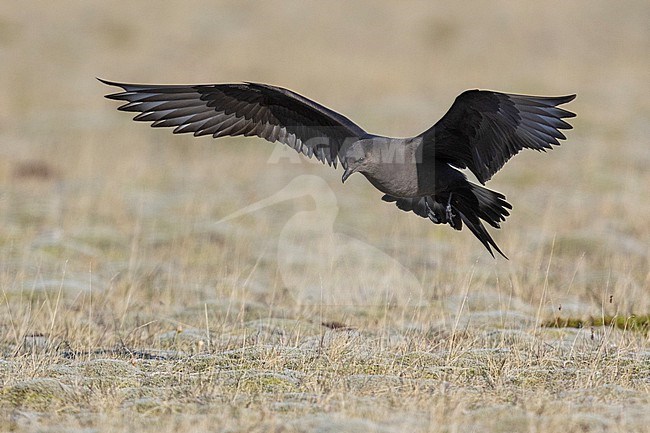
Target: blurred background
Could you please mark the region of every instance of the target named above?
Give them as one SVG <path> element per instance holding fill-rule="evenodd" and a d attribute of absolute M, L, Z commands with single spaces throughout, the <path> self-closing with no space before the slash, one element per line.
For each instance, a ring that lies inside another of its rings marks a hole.
<path fill-rule="evenodd" d="M 650 150 L 650 4 L 646 1 L 453 2 L 241 1 L 132 2 L 119 0 L 110 2 L 61 0 L 48 5 L 40 1 L 3 2 L 0 6 L 0 252 L 3 288 L 8 292 L 64 284 L 73 290 L 88 290 L 89 270 L 96 288 L 116 288 L 116 275 L 129 274 L 125 292 L 137 280 L 171 303 L 179 289 L 196 290 L 202 300 L 222 280 L 236 286 L 258 281 L 260 295 L 279 285 L 275 247 L 285 223 L 297 211 L 319 208 L 319 195 L 278 205 L 223 227 L 209 225 L 236 210 L 275 193 L 300 174 L 319 175 L 336 197 L 337 216 L 332 231 L 356 238 L 396 259 L 424 285 L 427 298 L 463 294 L 462 283 L 473 274 L 479 289 L 508 291 L 536 306 L 544 288 L 549 287 L 548 312 L 582 299 L 578 311 L 597 313 L 611 294 L 621 312 L 648 307 Z M 274 146 L 257 139 L 194 139 L 135 123 L 102 95 L 113 92 L 94 78 L 140 83 L 204 83 L 258 81 L 291 88 L 344 114 L 372 133 L 395 136 L 417 135 L 441 117 L 462 90 L 476 88 L 542 95 L 579 94 L 567 108 L 578 114 L 566 142 L 548 154 L 529 152 L 515 157 L 487 186 L 505 193 L 514 207 L 511 218 L 492 236 L 512 260 L 492 260 L 468 231 L 457 233 L 404 213 L 380 201 L 381 195 L 359 175 L 341 187 L 340 172 L 315 164 L 267 163 Z M 359 273 L 377 272 L 377 264 L 369 263 Z"/>

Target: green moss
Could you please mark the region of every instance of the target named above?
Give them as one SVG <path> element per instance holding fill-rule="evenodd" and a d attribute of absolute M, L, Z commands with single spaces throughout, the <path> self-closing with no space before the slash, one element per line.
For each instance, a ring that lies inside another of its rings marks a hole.
<path fill-rule="evenodd" d="M 647 334 L 650 330 L 650 314 L 645 315 L 613 316 L 591 317 L 586 319 L 570 318 L 555 318 L 542 323 L 541 327 L 556 328 L 582 328 L 588 326 L 606 326 L 615 327 L 619 329 L 632 331 Z"/>
<path fill-rule="evenodd" d="M 13 386 L 6 387 L 0 391 L 0 399 L 6 401 L 15 406 L 41 410 L 50 409 L 54 406 L 60 406 L 65 405 L 72 395 L 71 391 L 57 380 L 48 378 L 40 378 L 19 383 Z"/>
<path fill-rule="evenodd" d="M 239 380 L 239 387 L 242 391 L 253 394 L 264 393 L 280 393 L 293 392 L 297 390 L 298 386 L 297 380 L 288 376 L 275 373 L 261 373 L 250 376 L 246 375 Z"/>
<path fill-rule="evenodd" d="M 185 359 L 175 365 L 173 370 L 175 374 L 182 373 L 208 373 L 220 369 L 234 368 L 238 365 L 229 358 L 206 354 L 199 354 Z"/>

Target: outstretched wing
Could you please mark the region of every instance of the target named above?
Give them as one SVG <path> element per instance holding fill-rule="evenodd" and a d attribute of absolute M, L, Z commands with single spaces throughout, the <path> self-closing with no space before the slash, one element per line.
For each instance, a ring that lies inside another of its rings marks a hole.
<path fill-rule="evenodd" d="M 211 135 L 216 138 L 223 136 L 257 136 L 272 142 L 279 141 L 310 157 L 314 154 L 321 162 L 336 166 L 338 160 L 345 166 L 344 158 L 339 157 L 339 151 L 346 142 L 353 141 L 366 135 L 364 130 L 345 117 L 288 89 L 257 83 L 199 85 L 143 85 L 112 82 L 99 79 L 105 84 L 123 88 L 124 92 L 107 95 L 109 99 L 128 102 L 118 108 L 122 111 L 140 112 L 133 120 L 151 122 L 153 127 L 174 127 L 173 133 L 192 133 L 196 136 Z"/>
<path fill-rule="evenodd" d="M 469 168 L 483 184 L 488 180 L 514 155 L 524 148 L 544 151 L 560 144 L 558 140 L 566 138 L 560 130 L 573 128 L 562 119 L 572 117 L 576 114 L 557 107 L 573 100 L 575 95 L 556 97 L 546 97 L 506 94 L 490 91 L 470 90 L 459 95 L 447 113 L 431 128 L 423 133 L 423 158 L 433 158 L 447 162 L 459 168 Z"/>

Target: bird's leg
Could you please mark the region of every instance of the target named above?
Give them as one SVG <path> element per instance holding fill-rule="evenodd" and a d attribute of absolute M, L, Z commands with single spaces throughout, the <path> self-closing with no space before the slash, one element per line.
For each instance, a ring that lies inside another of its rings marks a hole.
<path fill-rule="evenodd" d="M 446 213 L 446 217 L 447 221 L 452 221 L 455 216 L 455 215 L 451 206 L 451 202 L 453 193 L 450 193 L 445 211 Z"/>
<path fill-rule="evenodd" d="M 425 206 L 428 217 L 431 221 L 437 224 L 441 223 L 437 217 L 434 210 L 430 207 L 428 200 L 425 197 Z"/>

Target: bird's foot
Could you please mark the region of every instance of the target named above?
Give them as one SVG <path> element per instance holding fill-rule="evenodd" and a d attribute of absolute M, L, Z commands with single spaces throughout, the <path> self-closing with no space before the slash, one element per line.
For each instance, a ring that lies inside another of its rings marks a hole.
<path fill-rule="evenodd" d="M 440 223 L 437 218 L 434 211 L 429 204 L 429 203 L 426 199 L 425 201 L 425 207 L 428 218 L 433 222 L 437 224 L 439 224 Z"/>
<path fill-rule="evenodd" d="M 448 200 L 447 207 L 446 205 L 445 212 L 446 220 L 448 221 L 452 221 L 456 215 L 455 214 L 451 205 L 452 194 L 450 193 Z"/>

